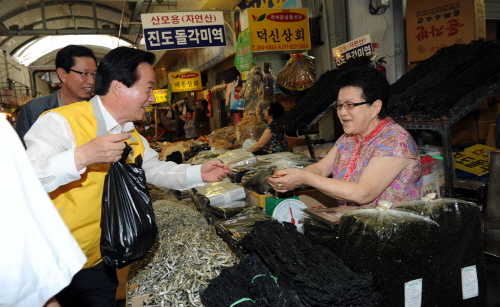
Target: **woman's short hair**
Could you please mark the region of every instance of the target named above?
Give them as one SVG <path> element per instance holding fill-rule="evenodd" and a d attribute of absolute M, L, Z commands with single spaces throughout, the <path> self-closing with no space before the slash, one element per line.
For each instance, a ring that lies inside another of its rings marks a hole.
<path fill-rule="evenodd" d="M 350 68 L 340 73 L 339 74 L 335 82 L 335 87 L 337 95 L 342 88 L 350 86 L 360 88 L 362 91 L 362 96 L 364 100 L 372 104 L 379 99 L 382 101 L 382 106 L 378 116 L 379 120 L 387 117 L 387 106 L 390 95 L 390 86 L 385 75 L 375 68 L 371 67 L 353 67 L 355 68 Z"/>
<path fill-rule="evenodd" d="M 274 121 L 280 117 L 285 114 L 285 112 L 284 108 L 280 103 L 276 102 L 271 102 L 268 108 L 268 115 L 272 117 Z"/>

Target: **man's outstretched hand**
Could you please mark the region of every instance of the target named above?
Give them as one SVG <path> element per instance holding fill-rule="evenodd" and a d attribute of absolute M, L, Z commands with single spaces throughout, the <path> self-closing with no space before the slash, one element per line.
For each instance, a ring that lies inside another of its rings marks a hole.
<path fill-rule="evenodd" d="M 203 181 L 208 182 L 213 182 L 220 181 L 226 177 L 231 171 L 230 165 L 224 163 L 219 160 L 211 160 L 201 165 L 201 174 Z"/>

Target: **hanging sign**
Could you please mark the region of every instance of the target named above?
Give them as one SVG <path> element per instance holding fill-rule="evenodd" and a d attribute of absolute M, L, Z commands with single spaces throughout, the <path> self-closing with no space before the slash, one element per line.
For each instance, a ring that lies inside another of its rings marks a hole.
<path fill-rule="evenodd" d="M 370 35 L 368 34 L 348 42 L 336 47 L 332 49 L 333 54 L 337 67 L 341 66 L 343 64 L 351 58 L 355 57 L 359 57 L 373 54 L 373 50 Z"/>
<path fill-rule="evenodd" d="M 250 33 L 250 28 L 247 28 L 239 33 L 237 43 L 235 58 L 235 67 L 241 72 L 247 71 L 251 70 L 253 57 L 251 46 Z"/>
<path fill-rule="evenodd" d="M 219 11 L 210 12 L 189 12 L 167 13 L 157 13 L 141 14 L 142 24 L 144 31 L 145 44 L 148 51 L 158 50 L 182 49 L 226 46 L 226 39 L 223 12 Z"/>
<path fill-rule="evenodd" d="M 158 89 L 153 91 L 155 96 L 155 103 L 163 103 L 168 102 L 168 89 Z"/>
<path fill-rule="evenodd" d="M 308 13 L 308 9 L 248 9 L 244 11 L 247 16 L 251 34 L 252 52 L 292 51 L 296 53 L 302 51 L 311 49 L 309 26 Z"/>
<path fill-rule="evenodd" d="M 189 72 L 177 72 L 169 73 L 169 83 L 172 87 L 172 92 L 198 91 L 202 90 L 202 86 L 201 75 L 200 71 L 191 71 Z"/>

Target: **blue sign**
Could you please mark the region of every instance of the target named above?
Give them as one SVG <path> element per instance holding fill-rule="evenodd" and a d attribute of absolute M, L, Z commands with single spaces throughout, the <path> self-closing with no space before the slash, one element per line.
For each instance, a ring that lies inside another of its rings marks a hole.
<path fill-rule="evenodd" d="M 147 51 L 156 50 L 179 49 L 226 46 L 226 41 L 224 25 L 207 25 L 205 26 L 181 27 L 153 28 L 144 29 L 145 41 Z"/>

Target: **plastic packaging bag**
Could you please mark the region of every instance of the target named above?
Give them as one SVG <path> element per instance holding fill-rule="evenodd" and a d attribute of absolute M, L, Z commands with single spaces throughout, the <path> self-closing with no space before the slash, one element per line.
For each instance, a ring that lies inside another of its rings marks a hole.
<path fill-rule="evenodd" d="M 437 280 L 439 269 L 439 261 L 437 257 L 439 252 L 439 225 L 429 218 L 415 213 L 401 210 L 387 209 L 379 204 L 379 207 L 365 207 L 347 212 L 342 215 L 339 226 L 338 249 L 339 255 L 347 266 L 356 272 L 370 273 L 374 275 L 377 285 L 381 292 L 380 306 L 409 306 L 407 299 L 413 300 L 414 297 L 421 298 L 422 306 L 441 306 L 436 304 L 437 294 L 440 290 Z M 416 280 L 423 280 L 422 288 L 418 290 L 414 283 L 408 283 Z M 406 296 L 405 288 L 410 290 L 410 295 Z"/>
<path fill-rule="evenodd" d="M 156 239 L 158 231 L 156 224 L 151 200 L 146 181 L 145 173 L 142 167 L 142 156 L 137 157 L 135 163 L 125 163 L 131 148 L 127 145 L 120 161 L 111 164 L 109 171 L 105 178 L 102 202 L 101 231 L 102 229 L 100 246 L 102 259 L 106 264 L 115 267 L 121 268 L 143 257 L 153 245 Z"/>
<path fill-rule="evenodd" d="M 224 181 L 218 182 L 209 183 L 204 186 L 197 187 L 197 191 L 209 199 L 209 204 L 213 206 L 227 204 L 235 201 L 244 199 L 246 195 L 243 187 L 239 185 L 230 182 L 229 179 L 225 179 Z"/>
<path fill-rule="evenodd" d="M 434 200 L 417 200 L 397 203 L 392 207 L 396 210 L 408 210 L 429 218 L 439 224 L 439 244 L 437 257 L 439 264 L 437 282 L 440 286 L 437 298 L 437 306 L 460 306 L 467 307 L 486 306 L 486 276 L 483 247 L 480 209 L 475 203 L 453 198 L 442 198 Z M 464 268 L 468 268 L 473 265 L 476 275 L 471 279 L 462 275 Z M 477 290 L 476 296 L 471 296 L 470 290 L 464 293 L 463 284 L 467 290 L 473 284 L 472 290 Z"/>
<path fill-rule="evenodd" d="M 239 148 L 241 149 L 235 149 L 218 156 L 218 159 L 227 164 L 231 165 L 232 168 L 249 164 L 254 163 L 257 161 L 255 156 L 243 148 Z"/>

